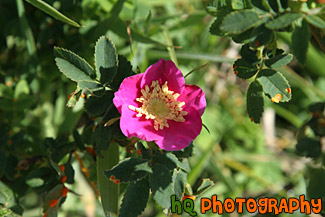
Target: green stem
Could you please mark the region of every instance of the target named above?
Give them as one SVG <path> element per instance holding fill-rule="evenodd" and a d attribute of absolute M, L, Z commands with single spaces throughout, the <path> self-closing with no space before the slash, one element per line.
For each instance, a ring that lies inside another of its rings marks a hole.
<path fill-rule="evenodd" d="M 114 183 L 105 177 L 104 172 L 105 170 L 109 170 L 119 162 L 119 145 L 116 143 L 111 143 L 106 151 L 102 151 L 102 157 L 97 156 L 97 176 L 102 205 L 104 210 L 105 216 L 107 217 L 118 216 L 119 191 L 119 184 Z"/>

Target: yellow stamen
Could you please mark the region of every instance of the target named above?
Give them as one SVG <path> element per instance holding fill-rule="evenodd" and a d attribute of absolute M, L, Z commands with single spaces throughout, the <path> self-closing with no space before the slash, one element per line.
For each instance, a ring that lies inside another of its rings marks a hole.
<path fill-rule="evenodd" d="M 142 107 L 138 108 L 132 105 L 127 106 L 129 109 L 138 113 L 136 116 L 139 117 L 145 117 L 146 119 L 150 119 L 154 120 L 154 129 L 158 131 L 159 129 L 161 130 L 165 127 L 170 127 L 166 120 L 172 120 L 178 122 L 185 122 L 184 116 L 188 114 L 186 111 L 182 111 L 185 102 L 176 101 L 180 95 L 169 90 L 167 84 L 167 80 L 161 87 L 158 80 L 152 82 L 151 86 L 146 85 L 144 89 L 141 89 L 142 96 L 135 101 L 142 103 Z"/>

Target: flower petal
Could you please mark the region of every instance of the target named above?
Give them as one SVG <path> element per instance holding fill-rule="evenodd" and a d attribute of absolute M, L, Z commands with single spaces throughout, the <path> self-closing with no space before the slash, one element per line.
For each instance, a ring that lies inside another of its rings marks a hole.
<path fill-rule="evenodd" d="M 179 96 L 177 100 L 183 102 L 185 102 L 185 107 L 189 106 L 194 108 L 199 112 L 200 116 L 202 116 L 206 107 L 206 102 L 205 95 L 201 88 L 195 85 L 185 85 L 185 88 L 183 93 Z"/>
<path fill-rule="evenodd" d="M 163 139 L 164 135 L 164 131 L 160 130 L 156 131 L 153 126 L 154 126 L 153 120 L 148 120 L 143 117 L 136 117 L 137 113 L 133 111 L 128 108 L 128 105 L 123 105 L 121 109 L 122 110 L 121 114 L 120 125 L 121 130 L 125 136 L 130 137 L 137 137 L 143 140 L 148 141 L 159 140 Z"/>
<path fill-rule="evenodd" d="M 191 107 L 187 107 L 185 110 L 189 113 L 183 118 L 185 118 L 185 122 L 168 121 L 169 128 L 164 128 L 165 133 L 164 137 L 158 140 L 155 140 L 156 143 L 161 149 L 169 151 L 175 151 L 180 150 L 186 147 L 200 134 L 202 127 L 202 121 L 199 112 L 195 108 Z"/>
<path fill-rule="evenodd" d="M 152 82 L 157 80 L 161 83 L 159 84 L 162 85 L 167 81 L 168 89 L 173 91 L 177 93 L 182 93 L 184 89 L 185 85 L 185 80 L 182 73 L 175 65 L 172 61 L 168 60 L 166 61 L 162 59 L 161 58 L 158 62 L 148 67 L 145 73 L 141 82 L 141 88 L 143 89 L 146 85 L 150 86 Z"/>
<path fill-rule="evenodd" d="M 135 99 L 139 97 L 141 97 L 140 87 L 140 83 L 142 78 L 144 74 L 143 73 L 125 78 L 121 84 L 119 89 L 115 94 L 113 101 L 114 104 L 120 113 L 122 109 L 122 105 L 133 105 L 137 107 L 139 106 L 139 104 Z"/>

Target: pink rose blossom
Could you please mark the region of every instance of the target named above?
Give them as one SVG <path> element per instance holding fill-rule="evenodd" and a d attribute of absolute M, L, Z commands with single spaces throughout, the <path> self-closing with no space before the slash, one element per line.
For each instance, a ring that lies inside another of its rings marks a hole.
<path fill-rule="evenodd" d="M 161 149 L 171 151 L 176 151 L 187 147 L 199 134 L 202 128 L 202 122 L 201 118 L 206 106 L 205 96 L 201 88 L 194 85 L 187 85 L 181 72 L 172 61 L 160 59 L 159 61 L 148 68 L 145 73 L 138 74 L 124 79 L 115 95 L 113 101 L 115 106 L 121 114 L 120 127 L 123 133 L 128 137 L 137 137 L 146 141 L 154 141 Z"/>

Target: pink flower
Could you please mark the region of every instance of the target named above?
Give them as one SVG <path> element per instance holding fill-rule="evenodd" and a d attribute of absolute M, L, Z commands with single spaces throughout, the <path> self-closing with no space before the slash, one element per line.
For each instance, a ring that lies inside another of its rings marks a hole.
<path fill-rule="evenodd" d="M 113 101 L 115 106 L 121 114 L 120 127 L 123 133 L 128 137 L 137 137 L 146 141 L 154 141 L 161 149 L 171 151 L 176 151 L 187 147 L 199 134 L 202 128 L 202 122 L 201 118 L 206 106 L 205 96 L 201 88 L 194 85 L 187 85 L 181 72 L 172 61 L 160 59 L 159 61 L 148 68 L 145 73 L 138 74 L 124 79 L 115 95 Z"/>

